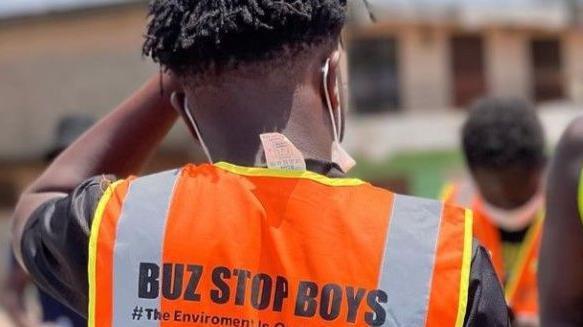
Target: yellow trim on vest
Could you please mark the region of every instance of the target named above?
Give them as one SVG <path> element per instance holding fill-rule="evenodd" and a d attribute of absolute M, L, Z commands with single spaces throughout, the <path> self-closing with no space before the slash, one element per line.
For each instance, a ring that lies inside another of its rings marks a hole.
<path fill-rule="evenodd" d="M 510 302 L 514 296 L 517 290 L 519 281 L 521 276 L 524 271 L 530 251 L 536 238 L 537 233 L 540 233 L 545 214 L 542 209 L 538 214 L 535 222 L 530 228 L 528 232 L 523 245 L 521 249 L 519 254 L 518 259 L 512 270 L 509 280 L 505 288 L 505 295 L 508 303 Z"/>
<path fill-rule="evenodd" d="M 467 309 L 471 266 L 473 242 L 473 211 L 466 209 L 465 214 L 464 244 L 461 274 L 460 289 L 458 305 L 458 313 L 455 327 L 459 327 L 463 326 Z"/>
<path fill-rule="evenodd" d="M 239 175 L 255 177 L 266 177 L 306 179 L 328 186 L 338 187 L 357 186 L 366 184 L 365 182 L 359 179 L 341 178 L 331 178 L 309 171 L 297 171 L 249 167 L 244 167 L 224 162 L 215 163 L 214 166 L 235 174 Z"/>
<path fill-rule="evenodd" d="M 88 277 L 89 286 L 88 317 L 88 327 L 95 327 L 95 316 L 96 272 L 97 246 L 98 236 L 104 212 L 107 205 L 113 194 L 114 189 L 123 181 L 117 181 L 109 186 L 99 201 L 98 205 L 95 212 L 90 233 L 89 248 Z"/>
<path fill-rule="evenodd" d="M 456 184 L 451 182 L 444 185 L 441 190 L 440 193 L 439 199 L 440 199 L 443 201 L 449 201 L 455 190 L 456 186 Z"/>
<path fill-rule="evenodd" d="M 583 224 L 583 168 L 582 171 L 580 173 L 580 178 L 578 192 L 578 202 L 579 212 L 580 218 Z"/>

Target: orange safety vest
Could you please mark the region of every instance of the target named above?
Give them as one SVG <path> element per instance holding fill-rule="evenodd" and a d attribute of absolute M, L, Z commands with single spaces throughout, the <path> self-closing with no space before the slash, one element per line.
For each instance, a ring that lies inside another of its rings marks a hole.
<path fill-rule="evenodd" d="M 446 186 L 441 198 L 446 202 L 470 208 L 474 214 L 474 221 L 473 228 L 474 236 L 490 252 L 495 269 L 501 281 L 505 281 L 505 293 L 507 301 L 518 318 L 523 317 L 529 318 L 538 316 L 538 301 L 537 268 L 539 251 L 542 234 L 543 217 L 542 210 L 529 230 L 521 247 L 517 261 L 510 272 L 506 272 L 504 268 L 504 261 L 502 249 L 502 242 L 499 229 L 491 221 L 485 213 L 483 201 L 470 181 L 452 183 Z"/>
<path fill-rule="evenodd" d="M 288 326 L 462 326 L 466 312 L 472 249 L 472 219 L 469 211 L 439 202 L 392 194 L 355 179 L 334 179 L 313 173 L 238 167 L 225 162 L 212 165 L 193 166 L 149 176 L 124 180 L 111 185 L 98 205 L 92 227 L 89 258 L 89 326 L 183 326 L 187 325 L 279 327 Z"/>

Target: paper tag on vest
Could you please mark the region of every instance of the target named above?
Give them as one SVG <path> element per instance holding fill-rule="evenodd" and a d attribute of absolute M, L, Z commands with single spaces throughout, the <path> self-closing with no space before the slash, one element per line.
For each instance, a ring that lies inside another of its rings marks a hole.
<path fill-rule="evenodd" d="M 348 153 L 338 142 L 334 141 L 332 145 L 332 161 L 339 165 L 344 173 L 348 173 L 356 164 L 356 161 Z"/>
<path fill-rule="evenodd" d="M 267 133 L 259 135 L 263 146 L 268 168 L 273 169 L 277 169 L 299 171 L 306 171 L 306 163 L 303 155 L 293 144 L 288 138 L 281 134 L 277 133 Z"/>

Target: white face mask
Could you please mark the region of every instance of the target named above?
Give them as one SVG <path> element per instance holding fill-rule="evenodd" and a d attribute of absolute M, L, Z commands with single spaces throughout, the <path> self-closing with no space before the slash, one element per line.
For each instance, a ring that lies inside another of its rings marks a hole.
<path fill-rule="evenodd" d="M 194 118 L 193 117 L 191 112 L 189 108 L 188 100 L 186 96 L 184 96 L 184 108 L 185 114 L 192 128 L 195 132 L 198 139 L 200 143 L 204 153 L 207 158 L 208 162 L 212 164 L 214 162 L 213 161 L 207 146 L 202 137 L 202 135 Z"/>
<path fill-rule="evenodd" d="M 520 207 L 509 210 L 499 208 L 484 201 L 484 210 L 487 216 L 491 219 L 494 224 L 503 229 L 510 232 L 519 231 L 527 227 L 537 216 L 543 205 L 544 197 L 542 193 L 538 193 L 526 203 Z"/>
<path fill-rule="evenodd" d="M 356 162 L 341 145 L 340 140 L 342 128 L 342 110 L 339 105 L 335 110 L 332 106 L 331 97 L 329 93 L 329 88 L 328 81 L 330 66 L 330 59 L 328 59 L 323 68 L 323 84 L 326 101 L 332 125 L 334 138 L 331 151 L 332 156 L 331 160 L 340 166 L 343 172 L 347 173 L 349 171 L 356 165 Z M 338 111 L 337 118 L 335 120 L 334 110 Z M 338 86 L 336 85 L 336 92 L 338 92 Z"/>

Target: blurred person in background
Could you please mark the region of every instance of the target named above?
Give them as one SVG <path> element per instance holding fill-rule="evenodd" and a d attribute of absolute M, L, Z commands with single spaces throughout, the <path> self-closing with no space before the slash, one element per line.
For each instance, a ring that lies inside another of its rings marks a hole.
<path fill-rule="evenodd" d="M 12 254 L 10 254 L 10 260 L 7 274 L 2 284 L 2 291 L 0 294 L 0 301 L 5 309 L 7 315 L 16 327 L 28 327 L 39 326 L 39 322 L 34 321 L 26 302 L 26 295 L 28 288 L 31 284 L 31 280 L 27 274 L 20 266 Z M 40 320 L 43 325 L 48 325 L 60 327 L 80 327 L 87 326 L 87 321 L 75 312 L 56 300 L 41 289 L 38 289 L 38 299 L 40 304 L 41 314 Z M 94 124 L 94 119 L 83 116 L 71 116 L 62 119 L 59 123 L 56 129 L 56 136 L 54 144 L 45 157 L 45 162 L 48 164 L 54 160 L 58 155 L 70 145 L 90 127 Z"/>
<path fill-rule="evenodd" d="M 583 118 L 578 118 L 568 127 L 559 144 L 550 167 L 546 196 L 547 212 L 541 249 L 539 276 L 539 282 L 541 310 L 541 321 L 543 326 L 555 326 L 568 327 L 583 326 L 583 171 Z"/>
<path fill-rule="evenodd" d="M 471 109 L 462 131 L 462 146 L 470 177 L 446 186 L 443 196 L 445 201 L 470 208 L 474 211 L 474 235 L 490 251 L 496 271 L 505 287 L 506 298 L 515 316 L 517 326 L 538 326 L 538 305 L 536 272 L 544 212 L 543 182 L 546 162 L 544 130 L 535 109 L 527 102 L 515 99 L 488 98 L 476 102 Z"/>
<path fill-rule="evenodd" d="M 152 1 L 144 52 L 169 71 L 166 75 L 153 77 L 146 85 L 97 124 L 60 155 L 38 180 L 22 195 L 17 208 L 13 233 L 15 252 L 38 284 L 88 318 L 90 326 L 133 326 L 159 319 L 174 325 L 189 322 L 175 313 L 190 313 L 206 325 L 237 319 L 264 325 L 331 326 L 361 325 L 420 326 L 508 326 L 508 313 L 502 291 L 485 249 L 473 242 L 470 211 L 436 201 L 398 195 L 344 175 L 354 163 L 340 145 L 345 127 L 337 86 L 340 56 L 338 47 L 346 13 L 346 0 L 252 1 L 254 0 Z M 125 177 L 135 174 L 173 126 L 179 113 L 207 156 L 209 164 L 194 165 L 143 177 Z"/>

